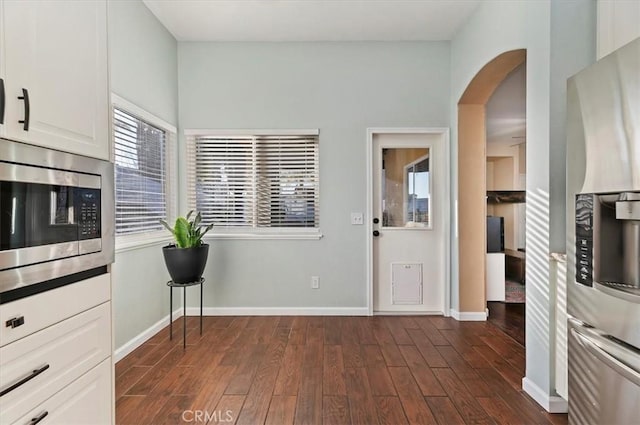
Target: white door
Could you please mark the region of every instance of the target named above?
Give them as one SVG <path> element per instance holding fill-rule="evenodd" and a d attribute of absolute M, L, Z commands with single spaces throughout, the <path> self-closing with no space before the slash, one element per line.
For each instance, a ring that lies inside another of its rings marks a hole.
<path fill-rule="evenodd" d="M 373 310 L 380 313 L 389 312 L 445 313 L 446 266 L 446 215 L 448 210 L 444 201 L 445 182 L 447 178 L 445 162 L 445 133 L 381 133 L 373 135 L 372 175 L 373 247 Z"/>
<path fill-rule="evenodd" d="M 4 45 L 2 54 L 6 94 L 5 129 L 7 137 L 51 148 L 109 160 L 109 105 L 106 1 L 2 1 Z"/>

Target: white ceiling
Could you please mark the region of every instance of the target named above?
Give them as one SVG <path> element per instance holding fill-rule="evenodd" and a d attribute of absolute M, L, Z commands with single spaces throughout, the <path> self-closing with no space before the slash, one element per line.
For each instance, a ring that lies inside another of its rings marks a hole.
<path fill-rule="evenodd" d="M 145 4 L 178 41 L 387 41 L 450 40 L 471 15 L 482 0 L 144 0 Z"/>

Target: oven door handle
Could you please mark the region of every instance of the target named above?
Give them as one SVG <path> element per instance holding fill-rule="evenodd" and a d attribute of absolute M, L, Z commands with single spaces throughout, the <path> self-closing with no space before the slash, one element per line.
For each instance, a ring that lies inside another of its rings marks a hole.
<path fill-rule="evenodd" d="M 590 330 L 581 325 L 576 325 L 579 327 L 571 327 L 571 334 L 578 342 L 583 347 L 602 362 L 630 381 L 640 386 L 640 354 L 607 339 Z"/>

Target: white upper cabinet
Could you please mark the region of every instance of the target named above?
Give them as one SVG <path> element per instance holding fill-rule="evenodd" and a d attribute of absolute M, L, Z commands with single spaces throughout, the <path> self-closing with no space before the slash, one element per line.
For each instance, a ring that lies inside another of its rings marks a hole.
<path fill-rule="evenodd" d="M 107 23 L 107 10 L 106 1 L 40 1 L 0 0 L 2 24 L 1 30 L 4 34 L 4 45 L 0 54 L 0 72 L 3 67 L 6 99 L 5 112 L 5 137 L 55 149 L 109 160 L 110 155 L 109 130 L 109 109 Z"/>

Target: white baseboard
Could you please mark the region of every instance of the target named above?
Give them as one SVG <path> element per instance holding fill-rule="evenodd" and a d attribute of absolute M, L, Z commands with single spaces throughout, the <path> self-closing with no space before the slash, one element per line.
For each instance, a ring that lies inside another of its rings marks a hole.
<path fill-rule="evenodd" d="M 523 390 L 530 396 L 549 413 L 568 413 L 568 402 L 560 396 L 553 396 L 547 393 L 525 376 L 522 381 Z"/>
<path fill-rule="evenodd" d="M 114 363 L 120 360 L 140 346 L 158 332 L 169 324 L 169 314 L 151 326 L 115 350 L 114 355 Z M 183 315 L 183 310 L 180 308 L 173 311 L 173 319 L 174 321 Z"/>
<path fill-rule="evenodd" d="M 368 316 L 368 307 L 205 307 L 203 310 L 203 316 L 289 316 L 293 315 L 306 316 Z M 192 316 L 199 315 L 200 311 L 199 307 L 187 307 L 187 315 Z"/>
<path fill-rule="evenodd" d="M 459 321 L 486 321 L 488 316 L 487 311 L 483 312 L 460 312 L 456 310 L 450 309 L 451 317 Z"/>

